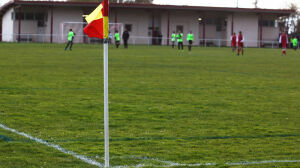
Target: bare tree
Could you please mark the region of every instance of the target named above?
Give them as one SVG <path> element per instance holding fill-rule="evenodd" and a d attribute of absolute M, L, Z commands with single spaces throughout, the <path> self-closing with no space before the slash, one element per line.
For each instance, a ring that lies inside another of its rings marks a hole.
<path fill-rule="evenodd" d="M 295 33 L 296 31 L 299 35 L 300 33 L 300 9 L 298 9 L 300 8 L 296 9 L 295 19 L 294 23 L 295 21 Z"/>
<path fill-rule="evenodd" d="M 300 13 L 296 4 L 291 3 L 289 6 L 289 10 L 290 9 L 296 12 L 294 12 L 288 16 L 284 16 L 279 18 L 278 21 L 279 27 L 280 25 L 281 30 L 284 30 L 292 32 L 295 32 L 299 29 L 297 28 L 299 24 L 298 24 L 300 17 L 299 18 Z"/>
<path fill-rule="evenodd" d="M 288 19 L 288 23 L 291 31 L 294 32 L 298 31 L 297 30 L 297 27 L 299 26 L 297 26 L 299 18 L 299 13 L 300 15 L 298 8 L 296 4 L 291 3 L 290 5 L 290 9 L 294 10 L 295 12 L 291 14 L 291 15 Z"/>
<path fill-rule="evenodd" d="M 299 16 L 297 22 L 296 31 L 299 35 L 300 33 L 300 18 Z"/>

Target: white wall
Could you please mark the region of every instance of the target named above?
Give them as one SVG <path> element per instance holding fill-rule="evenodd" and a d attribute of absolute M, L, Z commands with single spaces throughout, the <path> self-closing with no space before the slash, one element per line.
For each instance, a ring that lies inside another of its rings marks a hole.
<path fill-rule="evenodd" d="M 4 15 L 2 19 L 2 41 L 9 42 L 15 41 L 14 40 L 13 32 L 14 28 L 14 23 L 11 16 L 13 12 L 13 8 L 11 8 L 11 9 L 7 11 Z"/>
<path fill-rule="evenodd" d="M 263 27 L 263 32 L 262 30 L 263 34 L 263 41 L 277 41 L 279 36 L 280 31 L 279 28 L 278 26 L 278 28 L 272 27 Z"/>
<path fill-rule="evenodd" d="M 205 27 L 205 38 L 208 39 L 216 39 L 217 33 L 216 29 L 216 25 L 210 25 L 206 24 Z M 203 33 L 203 26 L 201 26 L 201 29 Z M 202 35 L 203 36 L 201 32 L 201 39 L 202 37 L 203 39 Z"/>
<path fill-rule="evenodd" d="M 162 41 L 163 45 L 166 45 L 167 44 L 167 40 L 166 40 L 168 37 L 168 13 L 167 11 L 163 11 L 162 13 L 161 11 L 161 32 L 163 36 L 164 39 L 166 39 Z M 173 31 L 170 28 L 169 33 L 169 38 L 171 38 L 171 35 Z M 169 44 L 171 44 L 171 40 L 169 40 Z"/>
<path fill-rule="evenodd" d="M 126 9 L 118 9 L 117 14 L 117 22 L 119 23 L 123 23 L 124 29 L 126 24 L 131 24 L 132 26 L 132 30 L 130 33 L 129 31 L 130 37 L 139 36 L 144 37 L 148 37 L 148 22 L 152 13 L 149 12 L 145 10 L 139 9 L 134 10 Z M 131 38 L 129 40 L 129 44 L 135 43 L 144 44 L 148 44 L 148 39 L 144 38 L 136 39 L 137 40 L 133 41 L 135 39 Z M 111 12 L 112 15 L 110 21 L 112 23 L 116 22 L 115 21 L 115 13 L 113 12 Z M 120 32 L 121 34 L 124 32 Z"/>
<path fill-rule="evenodd" d="M 226 42 L 227 46 L 231 46 L 231 42 L 230 42 L 232 34 L 231 30 L 232 32 L 232 16 L 233 18 L 234 14 L 228 14 L 227 17 L 227 29 L 226 36 L 227 44 Z M 238 32 L 233 31 L 236 33 Z"/>
<path fill-rule="evenodd" d="M 37 21 L 26 21 L 22 20 L 21 23 L 21 34 L 36 34 L 38 33 L 37 29 L 38 25 L 37 27 Z M 17 31 L 16 33 L 18 33 Z"/>
<path fill-rule="evenodd" d="M 72 7 L 73 8 L 67 7 L 57 7 L 53 9 L 53 34 L 55 35 L 59 35 L 59 37 L 54 36 L 53 38 L 53 42 L 66 42 L 67 40 L 67 34 L 64 35 L 64 37 L 62 37 L 62 31 L 68 32 L 69 28 L 69 27 L 67 27 L 64 29 L 63 30 L 61 26 L 63 22 L 83 22 L 83 17 L 82 19 L 83 11 L 80 9 L 82 8 Z M 52 10 L 48 9 L 48 19 L 46 31 L 46 34 L 50 34 L 51 24 L 51 11 Z M 74 40 L 74 42 L 82 42 L 83 40 L 83 38 L 75 37 Z M 81 29 L 80 25 L 77 25 L 78 29 L 80 27 Z M 75 27 L 71 27 L 71 28 L 75 29 L 77 27 L 73 26 Z M 81 35 L 79 34 L 78 34 L 76 35 Z"/>
<path fill-rule="evenodd" d="M 38 21 L 34 20 L 21 20 L 21 40 L 31 40 L 36 42 L 43 41 L 39 39 L 43 39 L 45 38 L 43 35 L 41 36 L 36 35 L 40 33 L 38 30 Z M 26 13 L 45 13 L 45 10 L 49 9 L 46 7 L 37 7 L 39 8 L 33 7 L 22 7 L 21 10 L 21 12 Z M 14 41 L 16 41 L 18 37 L 17 35 L 19 32 L 19 21 L 17 20 L 12 21 L 14 22 L 13 32 L 16 36 L 14 37 Z M 42 33 L 42 34 L 46 34 L 45 33 L 43 30 Z M 18 10 L 15 12 L 19 12 L 19 10 Z"/>
<path fill-rule="evenodd" d="M 199 15 L 197 12 L 189 11 L 171 11 L 170 14 L 170 34 L 174 31 L 176 31 L 176 26 L 179 25 L 183 25 L 183 31 L 182 33 L 184 34 L 183 43 L 185 45 L 189 44 L 188 43 L 186 39 L 187 34 L 191 31 L 193 32 L 195 38 L 194 41 L 194 45 L 198 45 L 199 43 L 199 20 L 198 22 Z M 162 21 L 162 27 L 166 34 L 167 26 L 167 20 L 163 20 L 165 21 Z M 165 37 L 167 36 L 165 35 L 164 35 Z"/>
<path fill-rule="evenodd" d="M 263 38 L 264 41 L 275 40 L 277 41 L 279 36 L 280 30 L 280 28 L 278 27 L 264 27 L 263 25 L 262 29 L 263 28 L 262 32 Z M 263 15 L 263 20 L 276 20 L 277 16 L 275 15 Z"/>
<path fill-rule="evenodd" d="M 245 39 L 245 41 L 249 41 L 247 42 L 245 42 L 245 46 L 252 47 L 257 47 L 258 45 L 257 41 L 258 39 L 258 16 L 257 14 L 247 13 L 237 13 L 239 14 L 234 14 L 234 32 L 236 32 L 238 34 L 239 31 L 242 31 Z"/>

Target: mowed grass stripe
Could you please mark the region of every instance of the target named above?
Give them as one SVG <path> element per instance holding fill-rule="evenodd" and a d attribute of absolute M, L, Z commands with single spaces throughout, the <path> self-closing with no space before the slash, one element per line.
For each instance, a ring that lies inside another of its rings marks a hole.
<path fill-rule="evenodd" d="M 243 160 L 299 160 L 300 154 L 298 136 L 293 136 L 299 133 L 299 107 L 298 103 L 300 99 L 298 63 L 300 59 L 300 52 L 289 51 L 288 57 L 282 57 L 279 49 L 246 49 L 246 55 L 238 57 L 231 53 L 229 48 L 194 48 L 191 54 L 184 52 L 179 52 L 168 47 L 160 47 L 132 46 L 127 50 L 110 48 L 109 66 L 111 139 L 116 140 L 111 142 L 111 156 L 144 156 L 181 163 L 216 163 L 237 162 Z M 82 153 L 102 163 L 103 151 L 103 92 L 102 51 L 101 46 L 93 45 L 75 45 L 73 52 L 63 52 L 63 45 L 37 44 L 8 44 L 0 43 L 0 60 L 1 79 L 0 88 L 0 122 L 37 137 L 55 142 L 65 148 L 78 153 Z M 137 165 L 141 161 L 132 159 L 117 159 L 112 159 L 113 165 Z M 139 138 L 158 138 L 149 140 L 139 140 Z M 220 137 L 216 139 L 204 139 L 210 137 Z M 22 157 L 26 158 L 26 151 Z M 259 136 L 270 136 L 263 138 Z"/>

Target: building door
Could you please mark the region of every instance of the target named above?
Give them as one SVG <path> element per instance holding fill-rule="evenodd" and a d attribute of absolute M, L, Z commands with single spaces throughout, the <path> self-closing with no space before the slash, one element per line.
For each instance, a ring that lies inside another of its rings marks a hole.
<path fill-rule="evenodd" d="M 45 35 L 45 21 L 43 20 L 38 20 L 38 26 L 37 24 L 38 28 L 38 33 L 37 31 L 38 37 L 37 38 L 38 42 L 45 42 L 47 37 Z"/>
<path fill-rule="evenodd" d="M 38 39 L 37 37 L 39 43 L 40 42 L 45 42 L 46 38 L 45 35 L 45 31 L 44 27 L 38 27 Z"/>
<path fill-rule="evenodd" d="M 216 21 L 216 39 L 219 39 L 217 40 L 222 39 L 222 19 L 221 18 L 217 18 Z"/>
<path fill-rule="evenodd" d="M 152 37 L 152 44 L 155 45 L 161 45 L 163 36 L 162 37 L 161 28 L 161 17 L 156 15 L 152 16 L 152 14 L 149 19 L 148 30 L 148 36 L 151 37 Z"/>

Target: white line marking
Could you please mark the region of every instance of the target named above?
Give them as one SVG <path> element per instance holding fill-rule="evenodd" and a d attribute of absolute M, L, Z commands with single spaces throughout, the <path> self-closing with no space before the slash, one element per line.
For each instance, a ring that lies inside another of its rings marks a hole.
<path fill-rule="evenodd" d="M 58 145 L 49 143 L 41 139 L 33 137 L 25 133 L 17 131 L 17 130 L 10 128 L 2 124 L 0 124 L 0 127 L 3 128 L 3 129 L 14 133 L 25 137 L 29 139 L 38 143 L 43 144 L 49 147 L 51 147 L 55 149 L 60 151 L 61 152 L 66 154 L 71 155 L 76 158 L 81 160 L 86 163 L 100 167 L 104 167 L 103 164 L 102 164 L 87 157 L 83 155 L 80 155 L 72 151 L 67 150 Z"/>
<path fill-rule="evenodd" d="M 249 161 L 234 163 L 226 163 L 226 165 L 249 165 L 262 164 L 277 163 L 300 163 L 300 160 L 267 160 L 263 161 Z"/>
<path fill-rule="evenodd" d="M 76 158 L 82 160 L 82 161 L 91 165 L 94 165 L 98 167 L 104 167 L 104 164 L 100 163 L 89 158 L 83 155 L 80 155 L 72 151 L 67 150 L 58 145 L 52 144 L 45 141 L 41 139 L 33 137 L 29 135 L 24 133 L 8 127 L 0 123 L 0 127 L 6 130 L 25 137 L 29 139 L 38 143 L 43 144 L 49 147 L 51 147 L 62 152 L 66 154 L 71 155 Z M 159 162 L 160 162 L 166 165 L 162 165 L 142 164 L 135 165 L 134 167 L 140 168 L 148 166 L 155 167 L 165 167 L 184 166 L 190 167 L 201 166 L 215 166 L 218 164 L 216 163 L 205 163 L 187 164 L 183 164 L 169 161 L 165 161 L 154 158 L 140 157 L 132 156 L 128 158 L 143 160 L 147 160 Z M 300 163 L 300 160 L 267 160 L 263 161 L 250 161 L 231 163 L 225 163 L 225 165 L 235 166 L 242 165 L 254 165 L 259 164 L 280 163 Z M 126 168 L 131 167 L 133 166 L 114 166 L 114 168 Z"/>
<path fill-rule="evenodd" d="M 162 163 L 162 165 L 144 164 L 139 164 L 132 167 L 136 167 L 140 168 L 147 167 L 173 167 L 178 166 L 185 167 L 189 167 L 208 166 L 215 166 L 219 164 L 215 163 L 203 163 L 187 164 L 183 164 L 169 161 L 165 161 L 154 158 L 140 157 L 135 156 L 131 156 L 128 158 L 143 160 L 147 160 L 154 161 Z M 224 164 L 226 165 L 232 166 L 247 165 L 255 165 L 260 164 L 279 163 L 300 163 L 300 160 L 267 160 L 263 161 L 249 161 L 241 162 L 230 163 L 228 162 Z M 113 168 L 127 168 L 131 166 L 129 166 L 116 166 Z"/>

